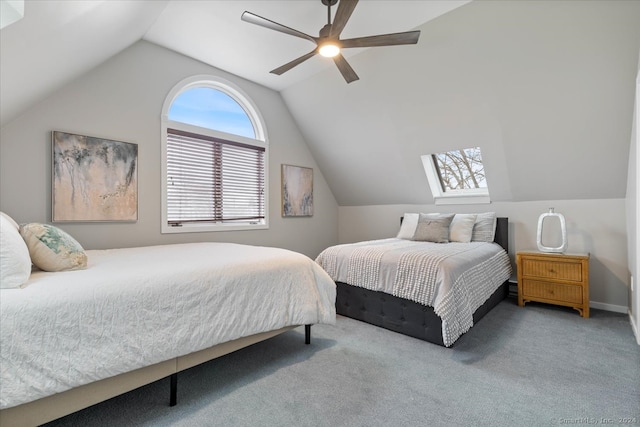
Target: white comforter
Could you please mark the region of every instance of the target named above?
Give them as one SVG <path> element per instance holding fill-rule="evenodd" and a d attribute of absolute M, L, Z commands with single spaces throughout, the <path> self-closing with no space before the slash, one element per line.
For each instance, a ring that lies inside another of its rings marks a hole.
<path fill-rule="evenodd" d="M 124 249 L 87 251 L 89 265 L 86 270 L 53 273 L 35 272 L 23 289 L 2 289 L 0 295 L 0 408 L 4 409 L 82 385 L 203 349 L 227 341 L 287 326 L 335 322 L 335 283 L 314 261 L 303 255 L 283 249 L 223 243 L 196 243 Z"/>
<path fill-rule="evenodd" d="M 510 260 L 506 252 L 498 244 L 481 242 L 444 244 L 391 238 L 333 246 L 325 250 L 315 259 L 335 281 L 386 293 L 434 308 L 434 312 L 442 319 L 442 334 L 445 347 L 451 345 L 473 326 L 473 314 L 511 274 Z"/>

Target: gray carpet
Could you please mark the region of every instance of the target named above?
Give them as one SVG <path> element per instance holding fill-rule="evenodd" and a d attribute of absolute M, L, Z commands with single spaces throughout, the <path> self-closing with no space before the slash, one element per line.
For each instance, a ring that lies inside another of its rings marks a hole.
<path fill-rule="evenodd" d="M 582 319 L 574 310 L 533 303 L 521 308 L 510 298 L 502 302 L 451 348 L 441 347 L 339 316 L 335 326 L 313 325 L 311 345 L 305 346 L 303 327 L 179 374 L 178 406 L 168 407 L 168 379 L 162 380 L 51 423 L 46 426 L 415 426 L 539 426 L 573 424 L 623 424 L 622 419 L 630 419 L 640 425 L 640 348 L 635 341 L 627 315 L 592 309 L 590 319 Z"/>

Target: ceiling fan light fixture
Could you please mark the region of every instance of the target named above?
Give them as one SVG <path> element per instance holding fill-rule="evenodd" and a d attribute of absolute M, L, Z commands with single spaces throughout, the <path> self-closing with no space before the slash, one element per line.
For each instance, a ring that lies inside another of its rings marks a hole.
<path fill-rule="evenodd" d="M 336 44 L 333 42 L 328 42 L 324 44 L 322 44 L 319 48 L 319 52 L 322 56 L 331 58 L 337 56 L 340 52 L 340 47 Z"/>

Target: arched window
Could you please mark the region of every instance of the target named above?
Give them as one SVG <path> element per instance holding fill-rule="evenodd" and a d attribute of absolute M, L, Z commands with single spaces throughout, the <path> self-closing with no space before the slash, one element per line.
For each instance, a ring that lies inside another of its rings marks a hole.
<path fill-rule="evenodd" d="M 185 80 L 174 87 L 165 100 L 162 117 L 163 196 L 162 233 L 182 232 L 261 229 L 268 227 L 268 147 L 262 119 L 257 109 L 248 97 L 231 83 L 213 76 L 197 76 Z"/>

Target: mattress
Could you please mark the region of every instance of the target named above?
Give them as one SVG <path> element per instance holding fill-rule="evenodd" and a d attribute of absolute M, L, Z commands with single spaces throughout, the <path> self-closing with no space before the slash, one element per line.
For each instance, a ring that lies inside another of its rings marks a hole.
<path fill-rule="evenodd" d="M 303 255 L 283 249 L 225 243 L 193 243 L 110 250 L 88 250 L 88 269 L 55 273 L 35 272 L 22 289 L 2 289 L 0 296 L 0 410 L 79 386 L 200 350 L 235 339 L 288 326 L 320 323 L 331 324 L 335 322 L 335 283 L 314 261 Z"/>
<path fill-rule="evenodd" d="M 442 320 L 442 334 L 444 345 L 449 346 L 473 326 L 473 313 L 511 276 L 511 265 L 507 252 L 496 243 L 479 242 L 443 244 L 391 238 L 335 246 L 328 248 L 315 259 L 327 272 L 334 281 L 385 293 L 431 307 Z"/>

